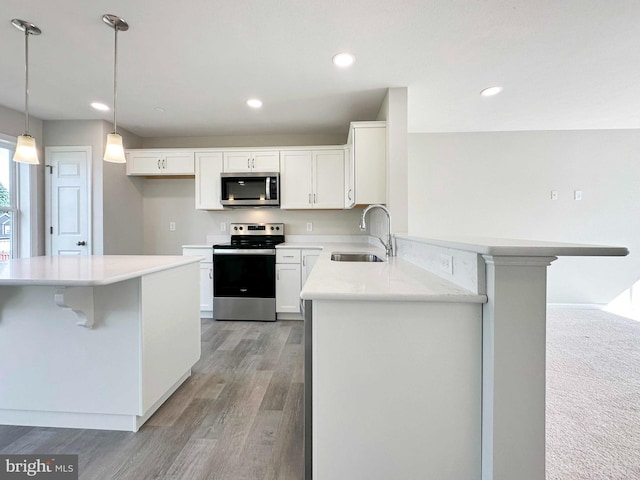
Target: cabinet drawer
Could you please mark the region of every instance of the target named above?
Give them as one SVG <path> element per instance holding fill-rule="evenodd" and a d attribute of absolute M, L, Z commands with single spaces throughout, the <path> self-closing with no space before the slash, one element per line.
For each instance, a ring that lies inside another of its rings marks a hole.
<path fill-rule="evenodd" d="M 276 263 L 300 263 L 301 258 L 301 254 L 299 249 L 276 249 Z"/>

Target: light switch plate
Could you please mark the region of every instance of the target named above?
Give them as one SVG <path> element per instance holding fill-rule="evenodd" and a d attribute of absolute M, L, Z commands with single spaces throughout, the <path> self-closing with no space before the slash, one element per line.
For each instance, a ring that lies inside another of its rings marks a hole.
<path fill-rule="evenodd" d="M 169 230 L 172 231 L 176 231 L 176 223 L 174 222 L 170 222 L 169 225 Z"/>
<path fill-rule="evenodd" d="M 552 190 L 551 193 L 551 200 L 558 200 L 558 191 L 556 190 Z"/>
<path fill-rule="evenodd" d="M 453 275 L 453 256 L 451 255 L 441 254 L 440 257 L 440 269 L 445 272 L 451 275 Z"/>
<path fill-rule="evenodd" d="M 582 191 L 580 190 L 575 190 L 574 193 L 574 200 L 582 200 Z"/>
<path fill-rule="evenodd" d="M 307 222 L 306 225 L 306 231 L 308 232 L 312 232 L 313 230 L 313 223 L 311 222 Z"/>

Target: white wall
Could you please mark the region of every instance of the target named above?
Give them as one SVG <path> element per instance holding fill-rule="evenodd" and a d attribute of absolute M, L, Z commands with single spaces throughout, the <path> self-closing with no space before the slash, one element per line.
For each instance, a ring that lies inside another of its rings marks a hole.
<path fill-rule="evenodd" d="M 229 147 L 287 146 L 301 146 L 338 145 L 346 144 L 348 132 L 346 128 L 344 134 L 297 134 L 291 135 L 287 134 L 275 135 L 231 135 L 180 137 L 153 137 L 143 138 L 141 148 L 206 148 Z"/>
<path fill-rule="evenodd" d="M 640 130 L 595 131 L 561 131 L 423 134 L 409 134 L 409 234 L 427 237 L 445 237 L 449 235 L 479 235 L 496 237 L 537 239 L 625 246 L 632 252 L 626 258 L 559 258 L 549 269 L 548 301 L 554 303 L 605 304 L 624 292 L 640 279 Z M 573 200 L 574 189 L 583 191 L 582 201 Z M 559 197 L 555 202 L 550 199 L 550 190 L 557 190 Z"/>
<path fill-rule="evenodd" d="M 268 208 L 229 209 L 221 211 L 195 211 L 195 182 L 193 178 L 183 179 L 143 179 L 144 213 L 144 253 L 149 254 L 182 254 L 181 246 L 187 244 L 206 244 L 206 235 L 228 235 L 228 222 L 281 222 L 286 224 L 286 234 L 306 235 L 333 234 L 361 234 L 358 228 L 360 209 L 348 210 L 297 211 Z M 306 232 L 306 222 L 313 222 L 313 232 Z M 176 222 L 176 232 L 169 231 L 169 222 Z M 227 223 L 227 231 L 223 232 L 219 229 L 221 221 Z"/>

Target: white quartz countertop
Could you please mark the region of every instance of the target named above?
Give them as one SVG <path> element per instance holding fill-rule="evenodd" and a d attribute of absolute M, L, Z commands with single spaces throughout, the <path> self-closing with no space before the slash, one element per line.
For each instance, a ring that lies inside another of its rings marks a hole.
<path fill-rule="evenodd" d="M 307 300 L 333 299 L 338 300 L 399 301 L 448 302 L 483 303 L 487 300 L 485 295 L 478 295 L 397 257 L 386 259 L 384 250 L 368 243 L 323 243 L 319 242 L 301 243 L 286 243 L 277 246 L 277 248 L 312 248 L 323 249 L 301 292 L 301 298 Z M 386 260 L 383 262 L 337 262 L 330 259 L 333 252 L 354 252 L 373 253 Z"/>
<path fill-rule="evenodd" d="M 19 259 L 14 259 L 4 262 L 0 262 L 0 285 L 9 286 L 95 286 L 106 285 L 138 277 L 152 273 L 200 261 L 199 256 L 118 255 L 96 256 L 43 256 Z"/>
<path fill-rule="evenodd" d="M 519 239 L 509 239 L 482 237 L 455 237 L 444 239 L 425 238 L 402 235 L 395 235 L 399 239 L 406 239 L 422 243 L 455 249 L 469 251 L 484 255 L 503 256 L 626 256 L 630 251 L 625 247 L 557 242 Z"/>

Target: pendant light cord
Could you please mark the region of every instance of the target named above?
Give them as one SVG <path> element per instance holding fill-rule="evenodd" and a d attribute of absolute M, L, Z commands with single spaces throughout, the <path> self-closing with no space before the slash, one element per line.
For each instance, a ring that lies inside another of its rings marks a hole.
<path fill-rule="evenodd" d="M 118 30 L 119 30 L 117 25 L 114 26 L 115 34 L 115 40 L 114 71 L 114 128 L 114 132 L 112 133 L 117 133 L 117 66 L 118 44 Z"/>
<path fill-rule="evenodd" d="M 29 131 L 29 66 L 29 49 L 28 47 L 29 43 L 28 41 L 29 33 L 28 29 L 25 29 L 25 135 L 28 135 Z"/>

